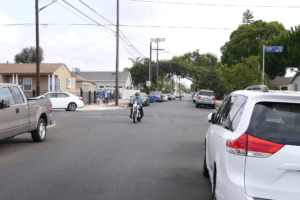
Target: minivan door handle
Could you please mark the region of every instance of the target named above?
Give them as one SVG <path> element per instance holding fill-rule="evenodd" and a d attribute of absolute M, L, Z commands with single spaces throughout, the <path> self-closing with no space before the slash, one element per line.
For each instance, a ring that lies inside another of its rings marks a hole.
<path fill-rule="evenodd" d="M 19 108 L 17 108 L 16 111 L 17 114 L 19 114 Z"/>
<path fill-rule="evenodd" d="M 300 173 L 300 165 L 298 164 L 283 164 L 279 166 L 278 169 L 285 170 L 295 171 L 299 171 Z"/>

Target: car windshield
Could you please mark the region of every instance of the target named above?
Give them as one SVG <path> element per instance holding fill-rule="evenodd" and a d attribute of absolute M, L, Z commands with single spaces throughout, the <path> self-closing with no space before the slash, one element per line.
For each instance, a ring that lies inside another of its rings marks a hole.
<path fill-rule="evenodd" d="M 300 104 L 277 103 L 263 102 L 264 103 L 259 103 L 255 105 L 251 119 L 250 124 L 246 133 L 253 136 L 270 141 L 281 144 L 290 145 L 295 145 L 300 146 Z"/>
<path fill-rule="evenodd" d="M 205 91 L 201 91 L 200 93 L 199 91 L 199 95 L 208 96 L 214 96 L 216 95 L 212 92 Z"/>
<path fill-rule="evenodd" d="M 147 97 L 147 94 L 145 93 L 140 93 L 140 97 Z"/>

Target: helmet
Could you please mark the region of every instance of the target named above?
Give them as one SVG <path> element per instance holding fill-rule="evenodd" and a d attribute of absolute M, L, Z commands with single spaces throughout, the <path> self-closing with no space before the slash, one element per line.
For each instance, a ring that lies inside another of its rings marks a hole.
<path fill-rule="evenodd" d="M 140 96 L 140 93 L 137 92 L 135 95 L 136 96 Z"/>

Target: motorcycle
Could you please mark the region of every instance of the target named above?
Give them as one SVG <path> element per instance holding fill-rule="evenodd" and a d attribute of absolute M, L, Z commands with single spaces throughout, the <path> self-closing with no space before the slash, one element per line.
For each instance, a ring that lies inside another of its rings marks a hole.
<path fill-rule="evenodd" d="M 141 121 L 141 117 L 139 109 L 139 106 L 137 102 L 136 101 L 133 105 L 132 110 L 133 108 L 133 112 L 132 119 L 133 117 L 133 122 L 136 123 L 136 121 Z"/>

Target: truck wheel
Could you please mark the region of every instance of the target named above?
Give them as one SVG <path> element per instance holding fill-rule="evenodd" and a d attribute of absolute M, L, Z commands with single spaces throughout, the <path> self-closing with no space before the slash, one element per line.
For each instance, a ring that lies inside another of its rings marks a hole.
<path fill-rule="evenodd" d="M 75 111 L 77 107 L 78 106 L 74 103 L 70 103 L 68 106 L 68 110 L 71 111 Z"/>
<path fill-rule="evenodd" d="M 44 120 L 45 119 L 40 118 L 38 124 L 37 129 L 33 131 L 31 131 L 31 135 L 34 142 L 42 142 L 46 139 L 47 131 L 46 124 Z"/>

